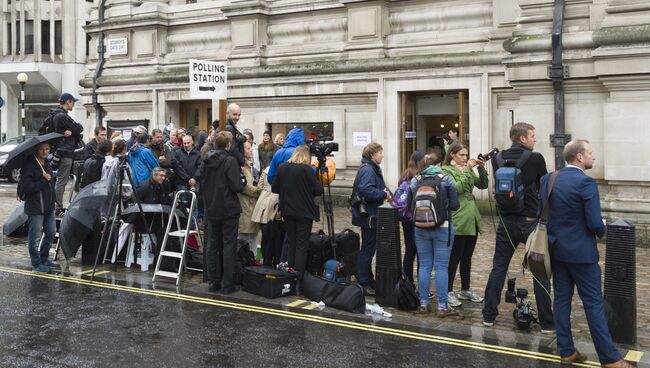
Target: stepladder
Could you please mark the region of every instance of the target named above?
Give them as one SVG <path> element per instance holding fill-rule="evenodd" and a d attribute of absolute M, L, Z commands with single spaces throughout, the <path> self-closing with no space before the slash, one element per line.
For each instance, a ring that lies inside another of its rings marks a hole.
<path fill-rule="evenodd" d="M 198 221 L 196 215 L 198 205 L 196 193 L 192 191 L 182 190 L 177 192 L 174 198 L 163 240 L 160 246 L 160 251 L 152 281 L 155 282 L 157 277 L 163 277 L 175 279 L 177 287 L 181 280 L 184 270 L 203 272 L 202 269 L 188 267 L 186 259 L 189 238 L 193 236 L 195 237 L 200 247 L 203 248 L 202 234 L 199 230 Z M 176 272 L 167 270 L 160 269 L 165 258 L 178 259 L 178 266 Z M 171 250 L 170 243 L 171 239 L 178 239 L 180 246 L 180 251 Z"/>

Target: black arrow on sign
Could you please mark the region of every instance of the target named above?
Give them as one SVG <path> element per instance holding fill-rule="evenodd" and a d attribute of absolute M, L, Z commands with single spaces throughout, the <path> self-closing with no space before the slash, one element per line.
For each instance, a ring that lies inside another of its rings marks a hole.
<path fill-rule="evenodd" d="M 199 91 L 213 91 L 213 92 L 215 91 L 215 87 L 213 86 L 205 87 L 207 86 L 199 86 Z"/>

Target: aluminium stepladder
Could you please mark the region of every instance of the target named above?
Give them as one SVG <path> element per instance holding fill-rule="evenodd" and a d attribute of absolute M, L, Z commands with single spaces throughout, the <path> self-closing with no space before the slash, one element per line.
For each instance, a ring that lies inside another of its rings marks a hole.
<path fill-rule="evenodd" d="M 191 235 L 195 235 L 200 247 L 204 250 L 201 235 L 198 229 L 198 222 L 194 213 L 197 203 L 197 195 L 192 191 L 178 191 L 175 196 L 165 232 L 165 235 L 160 249 L 160 253 L 157 261 L 152 282 L 155 282 L 157 276 L 172 278 L 176 280 L 176 286 L 179 285 L 182 275 L 183 269 L 201 272 L 204 270 L 187 267 L 185 256 L 188 240 Z M 165 271 L 160 269 L 163 257 L 167 257 L 179 259 L 178 272 Z M 179 204 L 184 196 L 190 196 L 190 208 L 183 206 L 183 211 L 187 216 L 187 221 L 185 229 L 181 225 L 181 221 L 179 213 L 180 208 Z M 181 242 L 181 251 L 179 252 L 166 250 L 166 248 L 169 237 L 177 237 Z M 177 230 L 173 231 L 170 230 L 175 222 Z M 196 227 L 192 231 L 192 225 Z"/>

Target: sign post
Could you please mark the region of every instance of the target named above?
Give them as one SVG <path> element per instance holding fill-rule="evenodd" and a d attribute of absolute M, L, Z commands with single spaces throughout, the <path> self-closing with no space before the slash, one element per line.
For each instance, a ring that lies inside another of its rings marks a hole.
<path fill-rule="evenodd" d="M 227 64 L 223 63 L 203 60 L 189 59 L 189 66 L 190 96 L 193 98 L 219 100 L 219 130 L 222 131 L 225 127 L 227 100 Z"/>

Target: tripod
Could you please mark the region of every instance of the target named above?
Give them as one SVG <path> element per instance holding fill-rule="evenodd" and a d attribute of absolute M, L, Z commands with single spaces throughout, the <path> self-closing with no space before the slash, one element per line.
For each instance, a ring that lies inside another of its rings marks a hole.
<path fill-rule="evenodd" d="M 317 157 L 318 164 L 317 171 L 319 174 L 319 180 L 324 189 L 327 188 L 327 192 L 323 194 L 322 198 L 323 200 L 323 207 L 327 223 L 327 227 L 329 240 L 333 253 L 333 258 L 337 259 L 336 253 L 337 243 L 335 237 L 333 207 L 331 195 L 330 177 L 328 169 L 326 165 L 326 156 L 320 153 Z M 323 173 L 326 177 L 326 184 L 323 180 Z"/>
<path fill-rule="evenodd" d="M 104 246 L 106 247 L 104 254 L 104 259 L 106 256 L 110 240 L 112 239 L 116 221 L 121 217 L 123 204 L 121 198 L 122 190 L 125 174 L 127 175 L 130 184 L 133 182 L 132 176 L 126 164 L 127 156 L 119 157 L 118 168 L 118 182 L 111 195 L 108 209 L 109 209 L 102 231 L 102 233 L 96 255 L 91 276 L 91 280 L 93 280 L 95 275 L 96 269 L 101 252 Z M 138 207 L 138 211 L 140 218 L 146 228 L 149 228 L 141 203 L 134 190 L 135 201 Z M 148 235 L 152 245 L 154 243 L 150 233 Z M 110 222 L 110 230 L 106 239 L 107 229 Z"/>

